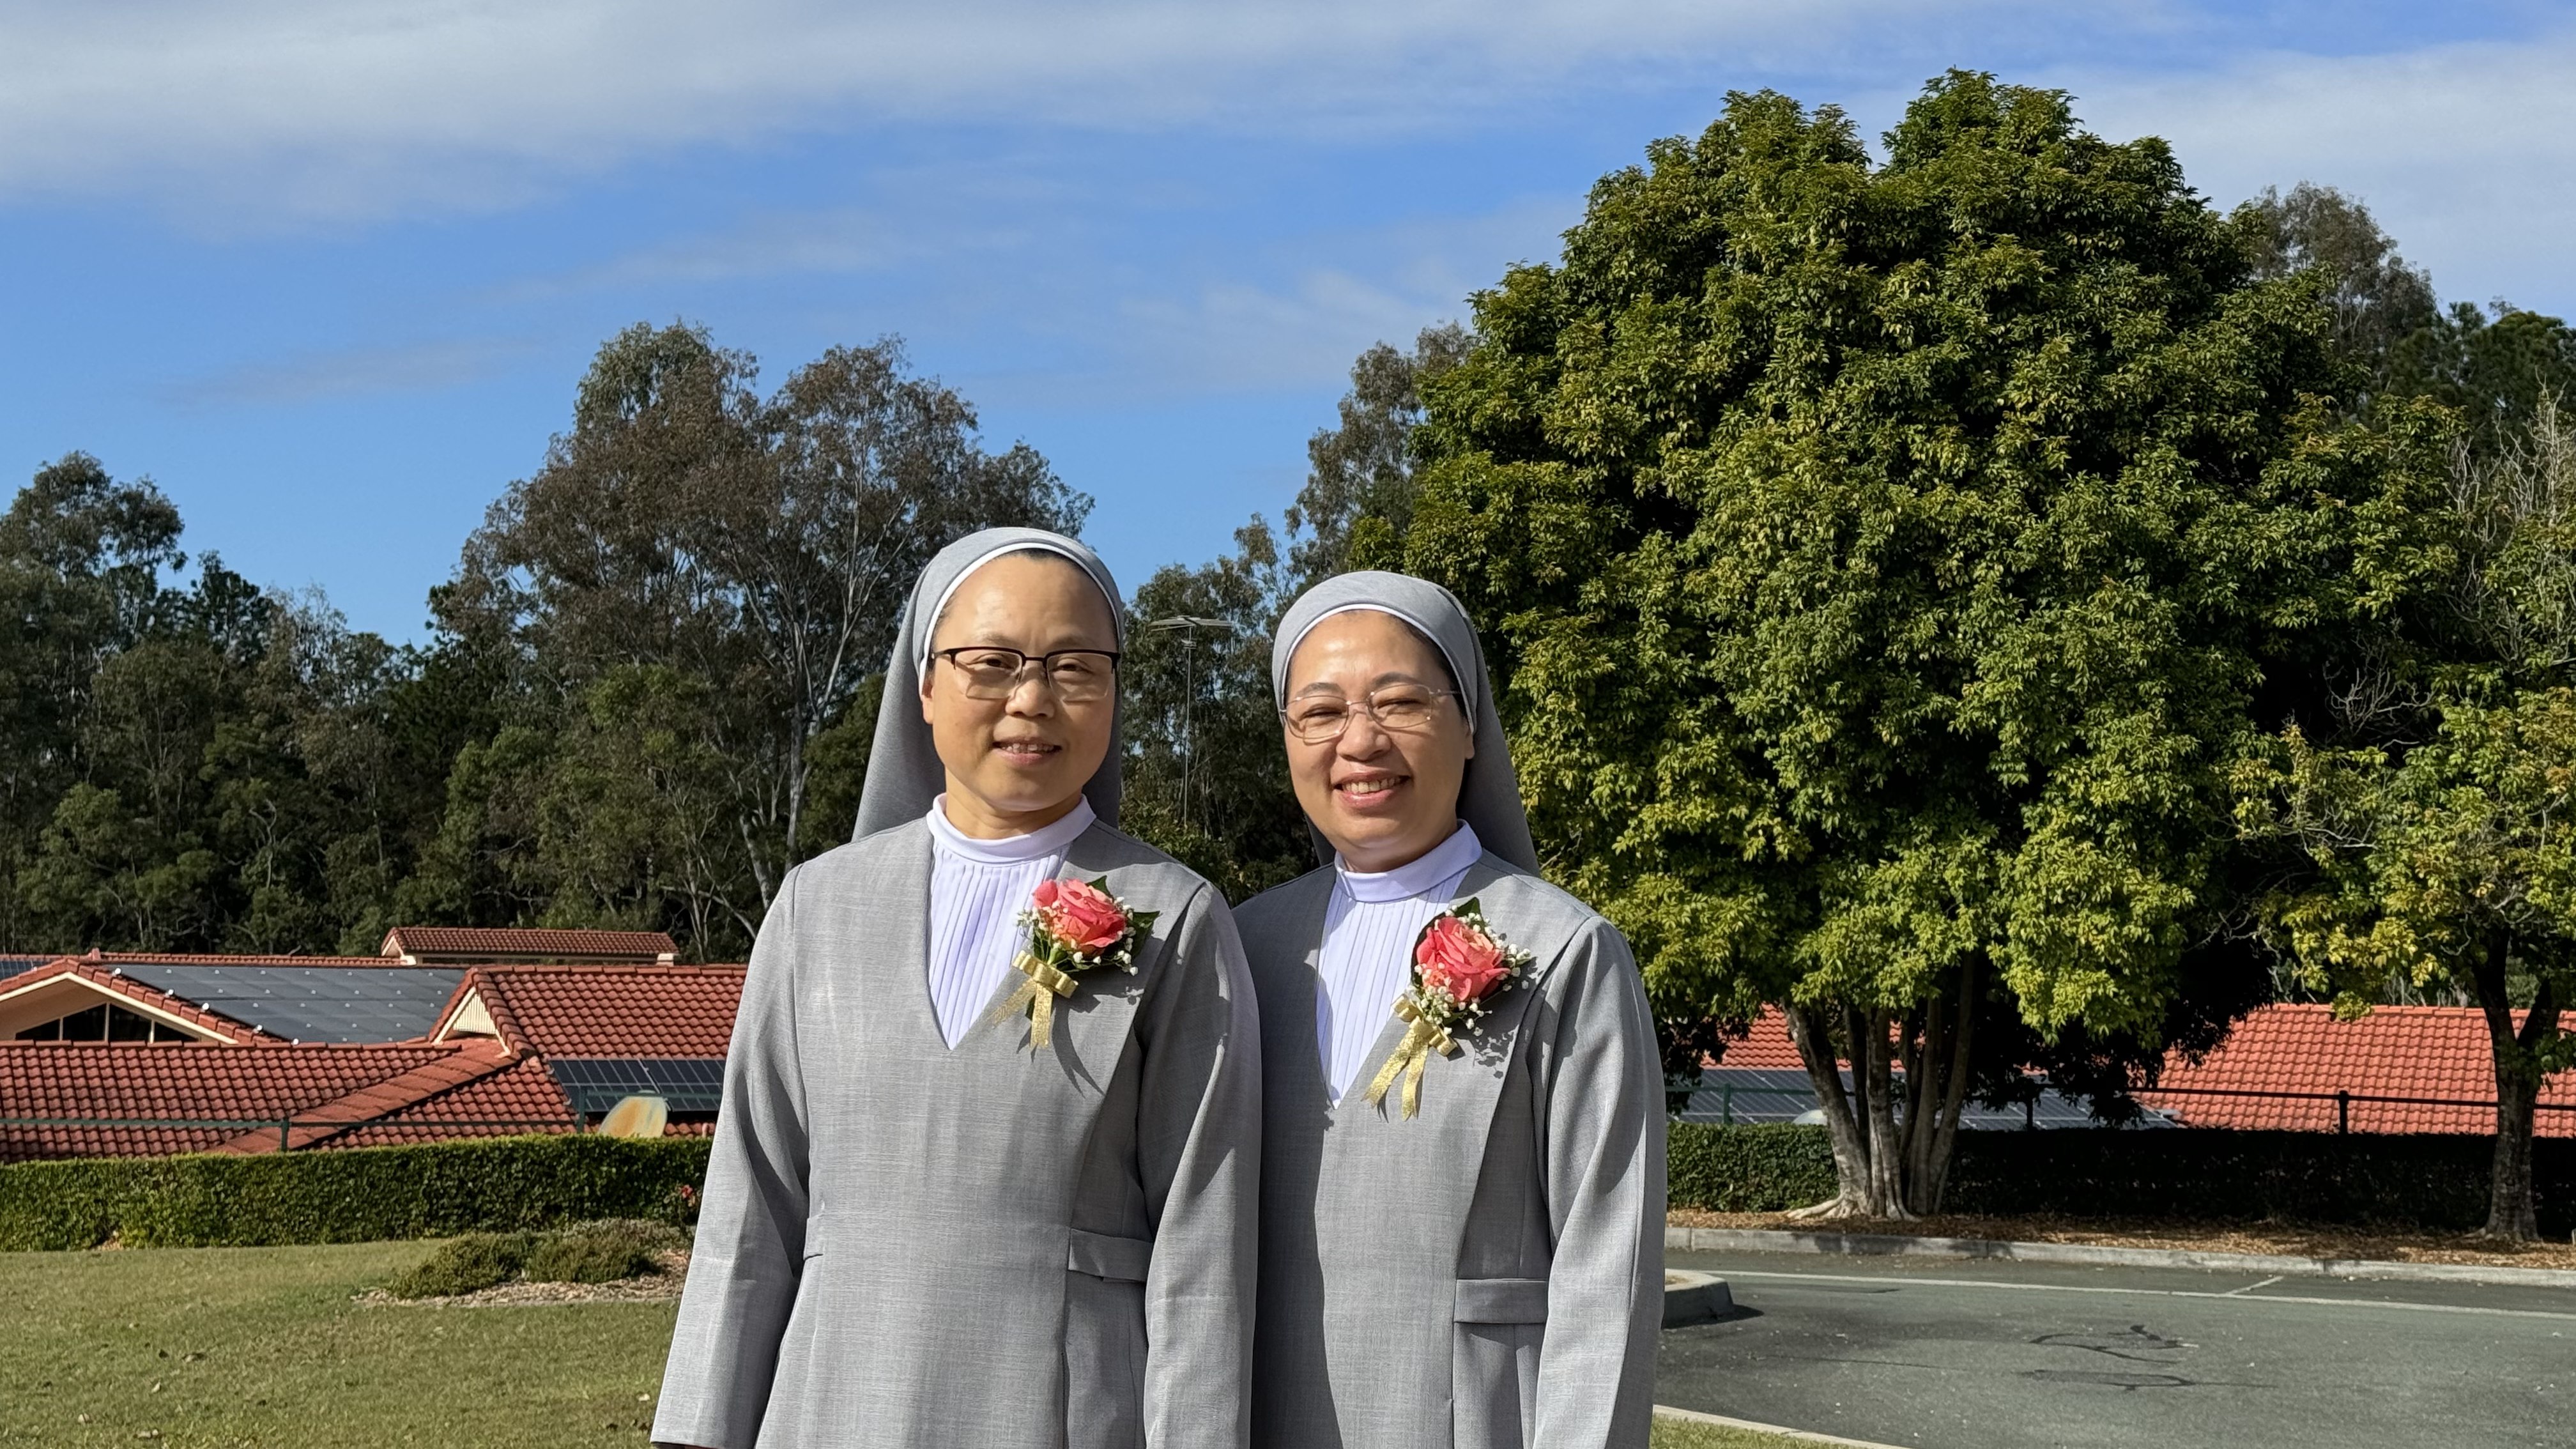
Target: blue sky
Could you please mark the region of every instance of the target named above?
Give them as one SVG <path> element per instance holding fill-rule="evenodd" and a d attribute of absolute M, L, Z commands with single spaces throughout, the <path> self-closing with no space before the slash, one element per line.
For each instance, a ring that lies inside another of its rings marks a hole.
<path fill-rule="evenodd" d="M 480 0 L 365 7 L 342 0 L 37 0 L 0 9 L 0 460 L 11 483 L 72 448 L 158 482 L 183 508 L 191 543 L 265 584 L 322 588 L 360 627 L 420 638 L 425 599 L 492 498 L 536 466 L 597 343 L 631 321 L 686 318 L 760 357 L 772 382 L 828 345 L 901 334 L 915 362 L 976 402 L 990 447 L 1025 439 L 1098 502 L 1088 533 L 1131 587 L 1159 563 L 1210 558 L 1245 517 L 1288 502 L 1357 351 L 1451 316 L 1513 261 L 1549 259 L 1590 183 L 1662 136 L 1704 127 L 1729 89 L 1772 88 L 1845 107 L 1875 136 L 1929 76 L 1956 64 L 2069 90 L 2095 130 L 2172 139 L 2194 183 L 2221 204 L 2308 178 L 2361 195 L 2447 297 L 2576 312 L 2567 244 L 2576 210 L 2576 4 L 1677 3 L 1673 0 L 1569 0 L 858 4 Z"/>

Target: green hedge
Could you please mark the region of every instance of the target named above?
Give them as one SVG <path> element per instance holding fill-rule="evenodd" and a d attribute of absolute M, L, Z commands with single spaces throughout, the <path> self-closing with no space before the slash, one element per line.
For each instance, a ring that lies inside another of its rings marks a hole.
<path fill-rule="evenodd" d="M 1945 1207 L 1959 1213 L 2217 1221 L 2269 1220 L 2473 1230 L 2486 1220 L 2492 1138 L 2190 1129 L 2166 1131 L 1980 1131 L 1960 1135 Z M 1670 1136 L 1672 1205 L 1740 1212 L 1783 1210 L 1832 1197 L 1835 1179 L 1827 1135 L 1822 1127 L 1674 1124 Z M 2543 1232 L 2564 1237 L 2576 1224 L 2576 1139 L 2542 1139 L 2535 1144 L 2536 1193 Z"/>
<path fill-rule="evenodd" d="M 705 1137 L 626 1140 L 595 1136 L 536 1136 L 343 1151 L 43 1161 L 0 1166 L 0 1250 L 88 1248 L 113 1238 L 128 1246 L 245 1246 L 362 1241 L 540 1229 L 583 1219 L 673 1217 L 681 1210 L 679 1188 L 703 1182 L 711 1144 Z"/>
<path fill-rule="evenodd" d="M 1776 1212 L 1834 1197 L 1837 1177 L 1827 1134 L 1822 1126 L 1674 1124 L 1668 1138 L 1668 1181 L 1671 1206 L 1730 1212 Z"/>
<path fill-rule="evenodd" d="M 576 1221 L 683 1216 L 682 1191 L 703 1182 L 710 1144 L 704 1137 L 638 1141 L 556 1135 L 349 1151 L 50 1161 L 0 1166 L 0 1250 L 88 1248 L 113 1238 L 130 1246 L 236 1246 L 339 1242 L 538 1230 Z M 2492 1140 L 2465 1136 L 2386 1136 L 2199 1130 L 1976 1132 L 1961 1136 L 1946 1207 L 1962 1213 L 2235 1221 L 2274 1220 L 2469 1229 L 2484 1221 Z M 1669 1138 L 1672 1205 L 1740 1212 L 1775 1211 L 1826 1199 L 1835 1191 L 1831 1153 L 1822 1127 L 1674 1124 Z M 2541 1139 L 2534 1159 L 2542 1230 L 2560 1237 L 2576 1226 L 2576 1139 Z"/>

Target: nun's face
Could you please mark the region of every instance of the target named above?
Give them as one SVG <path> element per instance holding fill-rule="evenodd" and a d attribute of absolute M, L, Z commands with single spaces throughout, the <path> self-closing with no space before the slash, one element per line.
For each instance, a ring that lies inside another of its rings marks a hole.
<path fill-rule="evenodd" d="M 921 681 L 921 704 L 946 774 L 947 818 L 967 835 L 994 839 L 1039 828 L 1071 811 L 1108 752 L 1117 699 L 1114 675 L 1100 688 L 1108 659 L 1059 658 L 1052 675 L 1040 657 L 1069 650 L 1112 651 L 1117 647 L 1110 607 L 1087 573 L 1068 560 L 1045 554 L 1012 554 L 993 560 L 970 574 L 958 587 L 932 635 L 933 657 Z M 1007 654 L 941 656 L 939 652 L 985 645 L 1029 657 L 1015 679 L 1007 678 Z"/>
<path fill-rule="evenodd" d="M 1288 679 L 1286 746 L 1294 788 L 1309 819 L 1356 871 L 1381 872 L 1420 857 L 1454 833 L 1465 764 L 1473 753 L 1473 733 L 1436 648 L 1409 626 L 1382 611 L 1359 610 L 1330 616 L 1307 633 L 1291 657 Z M 1326 732 L 1338 721 L 1341 733 L 1332 739 L 1300 738 Z"/>

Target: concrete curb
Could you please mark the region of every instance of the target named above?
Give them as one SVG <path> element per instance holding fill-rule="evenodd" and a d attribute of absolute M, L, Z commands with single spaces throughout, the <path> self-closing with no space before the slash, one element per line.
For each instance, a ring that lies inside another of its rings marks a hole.
<path fill-rule="evenodd" d="M 1729 1287 L 1724 1279 L 1711 1274 L 1689 1270 L 1667 1269 L 1662 1326 L 1666 1329 L 1722 1320 L 1733 1315 L 1734 1305 Z"/>
<path fill-rule="evenodd" d="M 1842 1446 L 1852 1449 L 1901 1449 L 1901 1446 L 1892 1446 L 1707 1413 L 1658 1405 L 1653 1408 L 1656 1416 L 1676 1421 L 1726 1427 L 1776 1436 L 1807 1443 Z"/>
<path fill-rule="evenodd" d="M 2576 1288 L 2576 1270 L 2312 1258 L 2293 1256 L 1879 1234 L 1853 1234 L 1775 1230 L 1667 1227 L 1666 1250 L 1801 1253 L 1854 1256 L 1914 1256 L 1953 1259 L 1994 1259 L 2070 1265 L 2160 1267 L 2299 1276 Z"/>

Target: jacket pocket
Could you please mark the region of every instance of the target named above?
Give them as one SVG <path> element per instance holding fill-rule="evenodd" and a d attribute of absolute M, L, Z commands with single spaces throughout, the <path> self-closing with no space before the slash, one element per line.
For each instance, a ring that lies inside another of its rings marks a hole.
<path fill-rule="evenodd" d="M 1548 1282 L 1544 1279 L 1516 1278 L 1457 1279 L 1456 1284 L 1454 1320 L 1459 1323 L 1501 1324 L 1541 1324 L 1547 1320 Z"/>
<path fill-rule="evenodd" d="M 1139 1283 L 1147 1282 L 1153 1246 L 1151 1241 L 1070 1229 L 1068 1235 L 1068 1269 L 1106 1280 Z"/>

